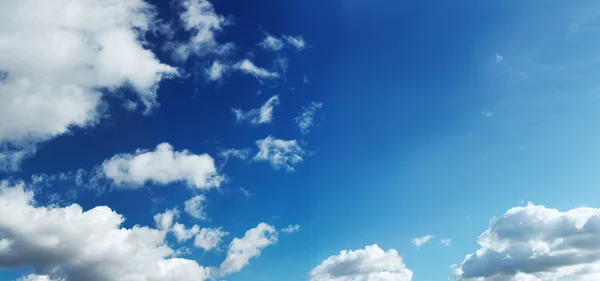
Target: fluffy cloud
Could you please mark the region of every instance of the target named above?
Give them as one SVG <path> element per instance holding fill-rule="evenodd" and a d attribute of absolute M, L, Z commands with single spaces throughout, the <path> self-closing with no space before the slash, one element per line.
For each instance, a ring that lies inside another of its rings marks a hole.
<path fill-rule="evenodd" d="M 251 61 L 247 59 L 241 61 L 234 65 L 235 68 L 247 74 L 249 74 L 253 76 L 259 80 L 260 81 L 263 79 L 271 79 L 278 78 L 279 74 L 275 72 L 271 72 L 263 68 L 257 66 Z"/>
<path fill-rule="evenodd" d="M 248 264 L 250 259 L 260 255 L 262 249 L 277 242 L 277 232 L 274 227 L 265 223 L 261 223 L 256 227 L 248 230 L 242 238 L 234 238 L 230 244 L 226 259 L 223 262 L 220 267 L 221 274 L 223 275 L 239 271 Z"/>
<path fill-rule="evenodd" d="M 180 15 L 180 20 L 186 30 L 194 34 L 187 42 L 183 43 L 174 44 L 170 46 L 174 51 L 177 58 L 181 60 L 187 60 L 190 55 L 193 54 L 200 56 L 211 53 L 221 55 L 227 53 L 233 48 L 233 44 L 220 44 L 215 41 L 215 33 L 221 30 L 229 22 L 222 16 L 217 14 L 214 9 L 212 3 L 206 0 L 184 0 L 180 2 L 183 10 Z"/>
<path fill-rule="evenodd" d="M 302 36 L 290 36 L 284 35 L 284 37 L 283 37 L 286 42 L 298 50 L 303 50 L 306 46 L 305 40 L 304 40 Z"/>
<path fill-rule="evenodd" d="M 314 116 L 317 111 L 317 110 L 321 109 L 323 104 L 322 103 L 312 102 L 309 106 L 305 107 L 303 107 L 301 112 L 299 116 L 295 117 L 294 120 L 300 129 L 300 131 L 304 134 L 306 134 L 310 132 L 310 128 L 313 126 L 313 122 Z"/>
<path fill-rule="evenodd" d="M 133 90 L 148 112 L 157 105 L 156 92 L 159 82 L 165 77 L 176 75 L 176 69 L 159 61 L 154 54 L 142 45 L 144 34 L 154 29 L 154 7 L 141 0 L 106 1 L 96 0 L 81 1 L 73 0 L 46 1 L 42 0 L 2 1 L 0 5 L 0 111 L 0 120 L 11 120 L 11 122 L 0 122 L 0 143 L 10 143 L 16 146 L 11 149 L 0 149 L 0 161 L 10 161 L 10 168 L 14 169 L 24 146 L 31 145 L 68 132 L 71 128 L 92 126 L 99 122 L 103 100 L 103 94 L 125 86 Z M 4 162 L 1 166 L 9 166 Z"/>
<path fill-rule="evenodd" d="M 287 233 L 292 233 L 296 232 L 300 230 L 300 225 L 296 224 L 294 225 L 290 225 L 285 228 L 281 229 L 282 232 Z"/>
<path fill-rule="evenodd" d="M 311 281 L 410 281 L 413 275 L 412 271 L 406 268 L 401 257 L 398 254 L 396 250 L 392 249 L 385 251 L 381 249 L 376 244 L 357 250 L 342 250 L 339 255 L 329 257 L 311 271 Z"/>
<path fill-rule="evenodd" d="M 215 81 L 221 79 L 224 74 L 229 70 L 229 66 L 222 63 L 216 60 L 211 64 L 211 66 L 205 70 L 209 80 L 211 81 Z"/>
<path fill-rule="evenodd" d="M 422 237 L 413 238 L 411 241 L 415 246 L 419 247 L 424 244 L 428 242 L 432 239 L 435 238 L 435 235 L 426 235 Z"/>
<path fill-rule="evenodd" d="M 263 40 L 259 44 L 259 46 L 263 47 L 263 48 L 276 51 L 281 51 L 279 50 L 283 49 L 284 45 L 283 41 L 277 38 L 267 34 Z"/>
<path fill-rule="evenodd" d="M 199 155 L 193 154 L 186 150 L 180 151 L 173 151 L 173 147 L 167 143 L 160 143 L 154 151 L 138 150 L 133 154 L 118 154 L 107 160 L 101 165 L 101 169 L 105 177 L 113 180 L 115 184 L 125 187 L 134 188 L 143 186 L 147 182 L 152 182 L 160 184 L 166 184 L 179 181 L 185 182 L 190 186 L 200 189 L 207 189 L 219 186 L 223 180 L 223 176 L 219 174 L 215 166 L 213 158 L 206 154 Z"/>
<path fill-rule="evenodd" d="M 204 249 L 205 251 L 209 251 L 218 247 L 224 237 L 228 235 L 229 233 L 222 230 L 222 228 L 202 228 L 196 235 L 194 241 L 194 246 Z"/>
<path fill-rule="evenodd" d="M 511 208 L 503 215 L 492 220 L 488 229 L 479 236 L 478 243 L 482 247 L 473 254 L 467 255 L 461 265 L 455 268 L 455 277 L 459 280 L 478 280 L 509 281 L 532 280 L 538 281 L 545 280 L 551 281 L 566 280 L 591 281 L 600 280 L 600 232 L 600 209 L 581 207 L 564 212 L 529 203 L 527 206 Z"/>
<path fill-rule="evenodd" d="M 208 218 L 208 217 L 205 211 L 206 197 L 203 195 L 198 195 L 189 199 L 184 202 L 184 210 L 191 216 L 198 219 L 205 220 Z"/>
<path fill-rule="evenodd" d="M 279 96 L 275 95 L 267 100 L 260 108 L 256 108 L 245 112 L 240 109 L 234 109 L 232 110 L 236 118 L 237 122 L 241 122 L 245 121 L 255 125 L 269 123 L 273 120 L 273 112 L 275 107 L 279 105 Z"/>
<path fill-rule="evenodd" d="M 200 230 L 198 225 L 193 225 L 190 229 L 186 229 L 184 225 L 179 223 L 175 223 L 172 228 L 171 230 L 174 234 L 176 237 L 177 241 L 181 242 L 186 241 L 190 239 L 195 235 L 197 235 L 200 231 Z"/>
<path fill-rule="evenodd" d="M 160 230 L 167 231 L 170 229 L 173 224 L 174 220 L 179 216 L 179 211 L 176 209 L 169 209 L 162 213 L 157 214 L 154 216 L 154 220 L 156 225 Z"/>
<path fill-rule="evenodd" d="M 12 187 L 2 182 L 0 189 L 0 227 L 4 246 L 0 247 L 0 267 L 7 268 L 32 267 L 37 275 L 27 276 L 25 280 L 53 280 L 62 277 L 71 280 L 107 281 L 112 280 L 150 281 L 167 280 L 207 280 L 211 269 L 200 266 L 195 261 L 172 257 L 176 252 L 165 243 L 165 231 L 142 226 L 135 226 L 129 229 L 121 226 L 125 218 L 105 206 L 84 211 L 80 206 L 75 204 L 61 208 L 36 207 L 32 192 L 25 192 L 22 183 Z"/>
<path fill-rule="evenodd" d="M 294 171 L 294 165 L 303 161 L 302 156 L 306 153 L 298 144 L 296 140 L 286 140 L 276 139 L 271 136 L 269 136 L 264 139 L 256 141 L 259 152 L 253 157 L 254 161 L 268 161 L 274 169 L 284 168 L 289 171 Z"/>

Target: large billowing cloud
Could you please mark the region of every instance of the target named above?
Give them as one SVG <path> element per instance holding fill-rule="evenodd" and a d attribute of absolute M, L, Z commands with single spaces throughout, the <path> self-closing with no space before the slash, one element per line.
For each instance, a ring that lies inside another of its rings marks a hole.
<path fill-rule="evenodd" d="M 274 227 L 265 223 L 261 223 L 256 227 L 248 230 L 242 238 L 234 238 L 230 244 L 226 259 L 223 262 L 220 267 L 221 274 L 223 275 L 239 271 L 248 264 L 250 259 L 260 255 L 262 249 L 277 242 L 277 231 Z"/>
<path fill-rule="evenodd" d="M 0 122 L 0 144 L 4 143 L 4 152 L 0 151 L 0 160 L 18 162 L 25 147 L 67 132 L 74 127 L 89 127 L 99 122 L 103 93 L 126 86 L 135 92 L 145 111 L 149 111 L 157 105 L 156 90 L 161 79 L 176 74 L 176 69 L 159 61 L 154 54 L 142 44 L 144 35 L 155 28 L 155 23 L 153 7 L 142 0 L 103 1 L 99 0 L 60 0 L 56 1 L 34 0 L 0 1 L 0 120 L 10 120 L 10 122 Z M 12 163 L 4 167 L 13 168 L 19 163 Z M 27 152 L 34 153 L 30 147 Z"/>
<path fill-rule="evenodd" d="M 522 280 L 547 281 L 569 280 L 586 281 L 600 280 L 600 209 L 581 207 L 564 212 L 529 203 L 528 206 L 511 208 L 504 215 L 494 218 L 486 231 L 480 235 L 477 241 L 481 248 L 474 253 L 467 256 L 460 266 L 455 267 L 455 277 L 459 280 L 467 280 L 518 281 Z"/>
<path fill-rule="evenodd" d="M 397 251 L 393 249 L 386 251 L 383 250 L 376 244 L 357 250 L 342 250 L 339 255 L 329 257 L 311 271 L 310 276 L 310 281 L 410 281 L 413 275 L 412 271 L 406 268 L 404 263 L 402 257 L 398 255 Z"/>
<path fill-rule="evenodd" d="M 224 179 L 224 177 L 218 173 L 213 158 L 206 154 L 197 155 L 193 154 L 186 150 L 180 151 L 174 151 L 172 146 L 167 143 L 160 143 L 154 151 L 138 150 L 132 154 L 118 154 L 107 160 L 101 166 L 102 173 L 116 184 L 125 187 L 135 188 L 143 186 L 146 182 L 152 182 L 160 184 L 166 184 L 174 182 L 184 182 L 192 187 L 200 189 L 207 189 L 219 186 Z"/>
<path fill-rule="evenodd" d="M 176 252 L 165 243 L 166 231 L 142 226 L 135 226 L 129 229 L 121 227 L 124 218 L 106 206 L 98 207 L 85 211 L 77 204 L 64 207 L 37 207 L 31 192 L 24 191 L 24 185 L 9 186 L 5 183 L 0 183 L 0 189 L 0 263 L 0 268 L 16 268 L 24 266 L 32 267 L 37 275 L 26 276 L 23 280 L 58 280 L 63 277 L 69 280 L 108 281 L 113 280 L 149 281 L 170 280 L 176 281 L 185 280 L 206 280 L 209 276 L 211 268 L 205 268 L 194 261 L 175 257 Z M 163 226 L 171 224 L 167 218 Z"/>

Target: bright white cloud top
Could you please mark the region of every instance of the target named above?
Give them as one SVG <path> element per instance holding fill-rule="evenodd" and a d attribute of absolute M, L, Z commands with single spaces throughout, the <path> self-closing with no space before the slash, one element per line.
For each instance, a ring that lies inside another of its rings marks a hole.
<path fill-rule="evenodd" d="M 104 95 L 100 88 L 110 92 L 129 84 L 148 113 L 158 105 L 156 92 L 159 82 L 165 77 L 177 75 L 176 69 L 159 61 L 153 53 L 142 45 L 141 41 L 146 33 L 156 29 L 153 7 L 141 0 L 107 1 L 94 0 L 86 1 L 63 0 L 60 4 L 42 0 L 25 1 L 3 1 L 0 5 L 0 67 L 3 79 L 0 85 L 0 120 L 13 120 L 9 122 L 0 122 L 0 143 L 7 142 L 20 146 L 31 145 L 68 132 L 74 127 L 88 127 L 99 123 L 101 114 L 100 107 Z M 0 157 L 9 168 L 15 168 L 23 155 L 11 150 Z M 8 166 L 5 161 L 15 161 Z"/>
<path fill-rule="evenodd" d="M 302 156 L 306 153 L 298 144 L 296 140 L 287 140 L 277 139 L 271 136 L 269 136 L 264 139 L 255 141 L 259 151 L 254 157 L 254 161 L 264 161 L 269 162 L 274 169 L 284 168 L 288 171 L 294 171 L 294 166 L 303 161 Z"/>
<path fill-rule="evenodd" d="M 162 143 L 158 145 L 154 151 L 138 150 L 132 154 L 118 154 L 107 160 L 101 166 L 101 170 L 106 177 L 114 181 L 116 185 L 126 188 L 139 188 L 149 182 L 160 184 L 166 184 L 174 182 L 185 182 L 191 187 L 199 189 L 207 189 L 218 187 L 224 179 L 217 171 L 213 158 L 207 154 L 195 155 L 186 150 L 178 151 L 174 151 L 172 146 L 167 143 Z"/>
<path fill-rule="evenodd" d="M 24 191 L 23 183 L 12 187 L 3 181 L 0 188 L 0 227 L 3 231 L 0 252 L 0 267 L 11 268 L 30 266 L 39 274 L 52 276 L 60 273 L 69 280 L 88 280 L 93 281 L 116 280 L 206 280 L 210 274 L 210 269 L 200 265 L 195 261 L 174 257 L 175 251 L 166 244 L 165 239 L 166 231 L 143 226 L 135 226 L 131 228 L 122 228 L 124 217 L 105 206 L 95 208 L 85 211 L 77 204 L 64 207 L 37 207 L 31 192 Z M 37 281 L 47 278 L 37 276 Z"/>
<path fill-rule="evenodd" d="M 311 271 L 310 276 L 310 281 L 408 281 L 412 280 L 413 274 L 411 270 L 407 269 L 401 256 L 399 256 L 396 250 L 392 249 L 384 251 L 376 244 L 357 250 L 342 250 L 339 255 L 331 256 L 325 260 Z"/>
<path fill-rule="evenodd" d="M 502 280 L 509 281 L 532 280 L 576 280 L 587 281 L 600 280 L 600 213 L 600 209 L 584 207 L 575 208 L 565 212 L 530 203 L 526 206 L 511 208 L 503 215 L 492 220 L 489 228 L 479 236 L 477 242 L 481 247 L 476 253 L 468 255 L 459 267 L 454 270 L 458 280 Z"/>
<path fill-rule="evenodd" d="M 280 104 L 279 96 L 275 95 L 267 100 L 260 108 L 255 108 L 245 112 L 240 109 L 234 109 L 232 110 L 236 118 L 237 122 L 248 122 L 255 125 L 262 124 L 270 123 L 274 118 L 273 116 L 274 108 Z"/>

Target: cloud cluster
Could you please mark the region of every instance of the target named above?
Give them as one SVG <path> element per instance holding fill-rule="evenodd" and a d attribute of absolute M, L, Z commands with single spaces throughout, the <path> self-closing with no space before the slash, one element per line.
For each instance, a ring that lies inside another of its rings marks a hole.
<path fill-rule="evenodd" d="M 294 166 L 303 161 L 302 156 L 306 153 L 295 140 L 287 140 L 277 139 L 271 136 L 269 136 L 264 139 L 255 141 L 259 151 L 253 158 L 254 161 L 264 161 L 269 162 L 274 169 L 284 168 L 288 171 L 294 171 Z"/>
<path fill-rule="evenodd" d="M 185 182 L 190 186 L 199 189 L 207 189 L 219 186 L 224 179 L 218 172 L 213 159 L 207 154 L 195 155 L 186 150 L 178 151 L 174 151 L 172 146 L 167 143 L 162 143 L 158 145 L 154 151 L 141 150 L 137 150 L 132 154 L 118 154 L 107 160 L 101 165 L 101 169 L 104 176 L 114 181 L 115 184 L 126 188 L 138 188 L 149 182 L 160 184 L 166 184 L 174 182 Z"/>
<path fill-rule="evenodd" d="M 232 111 L 236 118 L 237 122 L 248 122 L 255 125 L 262 124 L 270 123 L 273 119 L 273 112 L 275 107 L 279 105 L 279 96 L 275 95 L 267 100 L 260 108 L 255 108 L 245 112 L 240 109 L 233 109 Z"/>
<path fill-rule="evenodd" d="M 165 231 L 142 226 L 127 228 L 122 227 L 123 217 L 107 207 L 98 207 L 85 211 L 77 204 L 59 208 L 36 207 L 32 193 L 24 190 L 23 183 L 12 186 L 2 182 L 0 189 L 0 227 L 3 231 L 0 240 L 0 268 L 16 268 L 24 266 L 32 267 L 38 275 L 27 276 L 24 280 L 58 280 L 63 277 L 69 280 L 107 281 L 114 280 L 150 281 L 155 280 L 205 280 L 210 276 L 211 268 L 206 268 L 191 260 L 174 257 L 175 251 L 165 243 Z M 161 220 L 160 226 L 169 225 L 169 218 Z"/>
<path fill-rule="evenodd" d="M 68 132 L 71 128 L 92 126 L 98 123 L 102 113 L 103 94 L 126 86 L 135 93 L 147 113 L 158 105 L 156 91 L 160 80 L 177 74 L 176 69 L 159 61 L 154 54 L 142 44 L 144 35 L 155 28 L 154 10 L 152 6 L 141 0 L 106 1 L 96 0 L 83 1 L 63 0 L 52 2 L 41 0 L 3 1 L 0 5 L 0 59 L 0 120 L 11 120 L 11 122 L 0 122 L 0 143 L 10 143 L 13 147 L 0 147 L 0 160 L 5 168 L 16 168 L 24 153 L 30 156 L 34 151 L 31 145 Z"/>
<path fill-rule="evenodd" d="M 600 215 L 600 209 L 581 207 L 564 212 L 529 203 L 527 206 L 511 208 L 503 215 L 493 219 L 488 229 L 480 235 L 477 241 L 481 248 L 474 253 L 467 256 L 460 266 L 456 266 L 454 274 L 457 280 L 490 280 L 494 281 L 545 280 L 572 280 L 587 281 L 600 280 Z"/>
<path fill-rule="evenodd" d="M 403 261 L 402 257 L 398 255 L 397 251 L 393 249 L 386 251 L 383 250 L 376 244 L 357 250 L 342 250 L 339 255 L 331 256 L 325 260 L 311 271 L 310 276 L 310 281 L 410 281 L 413 274 L 411 270 L 407 269 Z"/>

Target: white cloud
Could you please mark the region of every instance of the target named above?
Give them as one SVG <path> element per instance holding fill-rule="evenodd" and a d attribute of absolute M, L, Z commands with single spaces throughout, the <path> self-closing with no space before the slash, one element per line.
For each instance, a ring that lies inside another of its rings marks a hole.
<path fill-rule="evenodd" d="M 223 26 L 227 25 L 228 21 L 222 16 L 217 14 L 214 9 L 212 3 L 206 0 L 182 0 L 181 3 L 183 10 L 180 16 L 180 20 L 186 30 L 195 34 L 187 42 L 183 43 L 174 44 L 170 48 L 174 49 L 175 56 L 179 59 L 185 61 L 191 54 L 195 54 L 201 56 L 211 53 L 219 55 L 223 55 L 232 50 L 234 46 L 230 43 L 226 44 L 220 44 L 215 41 L 215 33 L 222 30 Z"/>
<path fill-rule="evenodd" d="M 198 195 L 189 199 L 184 202 L 184 210 L 191 216 L 195 218 L 203 220 L 207 220 L 208 218 L 207 213 L 206 215 L 205 209 L 206 199 L 204 195 Z"/>
<path fill-rule="evenodd" d="M 414 238 L 410 241 L 416 246 L 419 247 L 424 244 L 428 242 L 432 239 L 435 238 L 435 235 L 426 235 L 426 236 Z"/>
<path fill-rule="evenodd" d="M 137 188 L 142 186 L 147 182 L 152 182 L 160 184 L 167 184 L 180 181 L 186 182 L 189 186 L 201 189 L 207 189 L 219 186 L 224 178 L 216 169 L 213 158 L 206 154 L 199 155 L 193 154 L 186 150 L 180 151 L 173 151 L 173 147 L 167 143 L 160 143 L 154 151 L 138 150 L 133 154 L 118 154 L 107 160 L 101 166 L 101 170 L 106 177 L 113 180 L 115 184 L 125 187 L 132 188 Z"/>
<path fill-rule="evenodd" d="M 275 72 L 271 72 L 263 68 L 256 66 L 253 62 L 248 59 L 243 59 L 245 60 L 241 61 L 234 65 L 234 67 L 243 72 L 251 75 L 258 79 L 260 82 L 261 80 L 262 79 L 271 79 L 278 78 L 279 74 Z"/>
<path fill-rule="evenodd" d="M 229 233 L 222 230 L 222 228 L 202 228 L 198 234 L 196 234 L 194 242 L 194 246 L 204 249 L 205 251 L 209 251 L 218 247 L 222 240 L 225 235 L 226 237 Z"/>
<path fill-rule="evenodd" d="M 311 271 L 310 276 L 310 281 L 411 281 L 413 272 L 405 267 L 402 257 L 398 255 L 397 251 L 393 249 L 386 251 L 383 250 L 376 244 L 357 250 L 342 250 L 339 255 L 329 257 Z"/>
<path fill-rule="evenodd" d="M 450 246 L 451 242 L 451 239 L 440 239 L 440 241 L 443 245 L 448 246 Z"/>
<path fill-rule="evenodd" d="M 171 230 L 174 234 L 176 237 L 177 241 L 182 242 L 189 240 L 200 232 L 200 229 L 198 225 L 193 225 L 191 228 L 187 229 L 184 225 L 179 223 L 175 223 L 172 228 Z"/>
<path fill-rule="evenodd" d="M 303 82 L 304 84 L 308 84 L 312 82 L 308 79 L 307 75 L 304 75 L 303 78 Z"/>
<path fill-rule="evenodd" d="M 269 136 L 264 139 L 255 141 L 259 151 L 253 158 L 254 161 L 268 161 L 274 169 L 284 168 L 289 171 L 293 171 L 295 165 L 303 161 L 302 156 L 306 153 L 298 144 L 296 140 L 285 140 L 273 138 L 272 136 Z"/>
<path fill-rule="evenodd" d="M 323 104 L 322 103 L 312 102 L 309 106 L 305 107 L 303 107 L 301 112 L 299 116 L 295 117 L 294 120 L 300 129 L 303 134 L 306 134 L 310 132 L 310 129 L 313 125 L 314 116 L 317 110 L 321 109 Z"/>
<path fill-rule="evenodd" d="M 157 228 L 163 231 L 168 231 L 171 227 L 173 225 L 174 219 L 178 217 L 180 212 L 176 209 L 169 209 L 162 213 L 156 214 L 154 217 L 155 225 L 156 223 Z"/>
<path fill-rule="evenodd" d="M 229 66 L 224 64 L 223 64 L 217 60 L 213 61 L 213 62 L 210 67 L 206 69 L 207 76 L 210 81 L 215 81 L 221 79 L 224 74 L 229 70 Z"/>
<path fill-rule="evenodd" d="M 130 100 L 126 100 L 122 105 L 127 111 L 135 111 L 137 109 L 138 105 L 135 101 Z"/>
<path fill-rule="evenodd" d="M 131 228 L 121 227 L 125 218 L 104 205 L 85 211 L 79 205 L 75 204 L 61 208 L 55 207 L 38 207 L 31 192 L 26 192 L 22 183 L 9 187 L 7 183 L 0 183 L 0 229 L 2 229 L 2 239 L 9 241 L 10 246 L 0 250 L 0 267 L 8 268 L 31 267 L 38 276 L 32 275 L 29 280 L 52 280 L 59 275 L 68 280 L 87 280 L 91 281 L 124 280 L 138 281 L 169 280 L 175 281 L 188 280 L 206 280 L 209 276 L 211 268 L 206 268 L 191 260 L 172 257 L 176 252 L 165 243 L 165 231 L 143 226 L 135 226 Z"/>
<path fill-rule="evenodd" d="M 279 39 L 270 35 L 266 34 L 265 38 L 259 44 L 259 46 L 263 47 L 263 48 L 276 51 L 280 51 L 284 47 L 284 43 Z"/>
<path fill-rule="evenodd" d="M 102 114 L 103 93 L 98 88 L 109 92 L 125 86 L 133 90 L 145 108 L 146 113 L 157 106 L 156 95 L 158 84 L 163 78 L 177 74 L 176 69 L 160 62 L 152 52 L 144 48 L 142 42 L 145 34 L 154 28 L 154 7 L 141 0 L 108 1 L 94 0 L 85 1 L 62 0 L 57 3 L 43 0 L 1 1 L 0 6 L 0 68 L 2 75 L 0 86 L 0 120 L 11 120 L 11 122 L 0 122 L 0 144 L 7 142 L 18 146 L 34 144 L 68 132 L 75 127 L 85 128 L 97 124 Z M 10 159 L 18 159 L 11 155 Z"/>
<path fill-rule="evenodd" d="M 495 280 L 509 281 L 532 280 L 567 280 L 590 281 L 600 280 L 600 215 L 600 209 L 584 207 L 575 208 L 564 212 L 529 203 L 527 206 L 511 208 L 503 215 L 492 220 L 488 229 L 480 235 L 477 241 L 481 248 L 473 254 L 468 254 L 461 265 L 455 268 L 455 277 L 459 280 Z"/>
<path fill-rule="evenodd" d="M 242 187 L 241 186 L 238 190 L 243 193 L 245 197 L 250 197 L 251 195 L 251 193 L 249 191 Z"/>
<path fill-rule="evenodd" d="M 275 95 L 269 99 L 259 108 L 252 109 L 246 112 L 245 112 L 240 109 L 234 109 L 232 110 L 236 118 L 237 122 L 241 122 L 246 121 L 250 123 L 255 125 L 269 123 L 273 120 L 273 112 L 275 107 L 279 105 L 279 96 Z"/>
<path fill-rule="evenodd" d="M 302 36 L 290 36 L 284 35 L 283 37 L 287 42 L 289 44 L 298 50 L 303 50 L 306 46 L 305 47 L 306 44 Z"/>
<path fill-rule="evenodd" d="M 65 280 L 61 278 L 59 279 L 49 278 L 51 277 L 47 275 L 43 275 L 29 274 L 29 275 L 22 277 L 16 280 L 17 281 L 65 281 Z"/>
<path fill-rule="evenodd" d="M 230 158 L 237 158 L 241 160 L 245 160 L 249 157 L 250 151 L 251 153 L 250 149 L 227 149 L 219 152 L 219 156 L 224 159 L 227 160 Z"/>
<path fill-rule="evenodd" d="M 496 54 L 496 62 L 499 63 L 503 61 L 504 57 L 498 54 Z"/>
<path fill-rule="evenodd" d="M 239 271 L 248 264 L 251 258 L 259 256 L 262 249 L 277 242 L 277 233 L 274 227 L 265 223 L 261 223 L 256 227 L 248 230 L 242 238 L 234 238 L 230 244 L 226 259 L 223 262 L 220 267 L 220 271 L 223 275 Z"/>
<path fill-rule="evenodd" d="M 296 224 L 294 225 L 290 225 L 285 228 L 281 229 L 282 232 L 287 233 L 292 233 L 296 232 L 300 230 L 300 225 Z"/>

